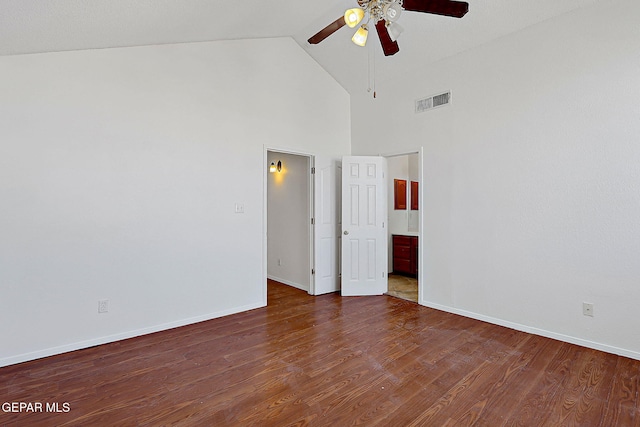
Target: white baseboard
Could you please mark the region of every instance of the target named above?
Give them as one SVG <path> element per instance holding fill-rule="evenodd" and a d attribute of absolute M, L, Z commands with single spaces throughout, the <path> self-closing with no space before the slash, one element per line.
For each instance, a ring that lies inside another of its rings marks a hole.
<path fill-rule="evenodd" d="M 50 348 L 0 359 L 0 367 L 11 365 L 95 346 L 157 332 L 209 320 L 266 306 L 262 303 L 257 303 L 244 306 L 168 323 L 88 340 Z M 640 360 L 640 353 L 625 349 L 558 333 L 471 312 L 425 301 L 421 301 L 421 305 L 438 310 L 451 313 L 520 331 L 590 348 L 609 353 Z M 268 278 L 308 292 L 302 285 L 275 277 L 268 276 Z"/>
<path fill-rule="evenodd" d="M 266 275 L 268 279 L 276 281 L 296 288 L 302 290 L 309 293 L 309 289 L 303 285 L 287 280 L 270 275 Z"/>
<path fill-rule="evenodd" d="M 82 349 L 135 337 L 205 321 L 266 306 L 266 303 L 255 303 L 247 305 L 204 315 L 139 329 L 83 341 L 50 348 L 8 357 L 0 359 L 0 367 L 7 366 L 33 360 Z"/>
<path fill-rule="evenodd" d="M 638 360 L 640 360 L 640 353 L 633 351 L 592 341 L 558 333 L 496 318 L 472 312 L 434 303 L 427 301 L 421 301 L 420 304 L 427 307 L 446 312 L 459 315 L 493 324 L 524 332 L 573 344 L 605 352 Z"/>

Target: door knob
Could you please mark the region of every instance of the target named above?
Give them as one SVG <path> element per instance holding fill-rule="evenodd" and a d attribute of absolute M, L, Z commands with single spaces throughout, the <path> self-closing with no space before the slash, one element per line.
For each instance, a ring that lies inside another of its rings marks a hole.
<path fill-rule="evenodd" d="M 344 235 L 348 235 L 349 233 L 346 229 L 344 232 Z"/>

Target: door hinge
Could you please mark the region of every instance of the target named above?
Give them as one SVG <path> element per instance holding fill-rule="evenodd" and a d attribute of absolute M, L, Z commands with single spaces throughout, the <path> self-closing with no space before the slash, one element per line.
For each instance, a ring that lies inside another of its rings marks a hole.
<path fill-rule="evenodd" d="M 385 277 L 385 273 L 383 270 L 382 275 L 383 279 Z"/>
<path fill-rule="evenodd" d="M 311 170 L 311 174 L 315 174 L 315 167 L 312 167 Z"/>
<path fill-rule="evenodd" d="M 315 223 L 314 218 L 311 218 L 311 225 L 314 225 Z"/>
<path fill-rule="evenodd" d="M 315 269 L 312 269 L 311 272 L 312 275 L 315 275 Z"/>

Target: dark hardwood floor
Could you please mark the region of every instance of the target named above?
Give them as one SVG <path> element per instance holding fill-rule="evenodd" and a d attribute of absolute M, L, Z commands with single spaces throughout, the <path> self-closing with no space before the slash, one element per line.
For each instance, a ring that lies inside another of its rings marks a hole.
<path fill-rule="evenodd" d="M 0 368 L 0 404 L 42 402 L 43 412 L 0 412 L 0 426 L 120 426 L 147 425 L 224 426 L 228 425 L 407 426 L 640 426 L 640 362 L 422 307 L 414 303 L 387 296 L 342 298 L 335 294 L 313 297 L 291 287 L 269 282 L 268 307 L 158 333 L 16 365 Z M 45 412 L 46 404 L 58 403 L 59 412 Z"/>

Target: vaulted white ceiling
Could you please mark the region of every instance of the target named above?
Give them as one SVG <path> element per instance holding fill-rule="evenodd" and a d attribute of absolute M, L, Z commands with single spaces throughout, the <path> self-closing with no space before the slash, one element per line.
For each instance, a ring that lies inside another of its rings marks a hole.
<path fill-rule="evenodd" d="M 404 69 L 426 67 L 431 63 L 575 9 L 601 0 L 468 0 L 469 12 L 464 18 L 458 19 L 405 11 L 398 22 L 406 29 L 399 39 L 400 52 L 393 57 L 384 57 L 374 30 L 365 48 L 356 47 L 350 40 L 354 30 L 344 27 L 318 45 L 308 45 L 307 39 L 356 4 L 356 0 L 255 0 L 237 1 L 201 0 L 0 0 L 0 55 L 189 42 L 254 38 L 291 37 L 351 93 L 365 91 L 369 84 L 369 76 L 374 65 L 377 78 L 401 78 Z"/>

